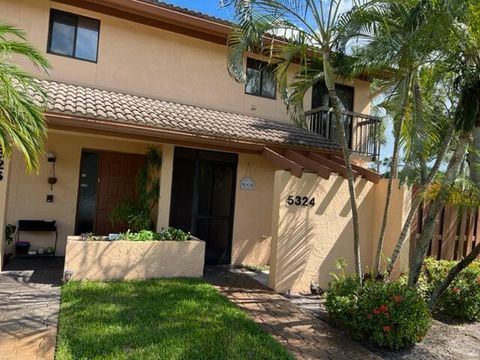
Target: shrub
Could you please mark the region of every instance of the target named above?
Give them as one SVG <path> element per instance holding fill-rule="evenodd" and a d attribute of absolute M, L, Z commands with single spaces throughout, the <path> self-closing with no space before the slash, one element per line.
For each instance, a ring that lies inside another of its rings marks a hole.
<path fill-rule="evenodd" d="M 431 325 L 431 317 L 426 303 L 416 290 L 409 288 L 400 282 L 383 282 L 367 281 L 361 288 L 354 277 L 344 277 L 331 282 L 326 298 L 326 306 L 333 323 L 349 331 L 352 337 L 361 340 L 367 340 L 377 345 L 393 349 L 397 349 L 410 346 L 423 339 Z"/>
<path fill-rule="evenodd" d="M 446 291 L 440 298 L 435 309 L 443 315 L 450 318 L 463 321 L 475 321 L 480 319 L 480 261 L 476 261 L 460 273 L 452 282 Z M 457 263 L 454 261 L 437 260 L 430 258 L 425 261 L 419 282 L 419 286 L 422 290 L 423 295 L 427 300 L 433 291 L 443 280 L 449 271 Z"/>
<path fill-rule="evenodd" d="M 155 232 L 148 230 L 142 230 L 135 233 L 128 231 L 119 235 L 119 240 L 136 241 L 185 241 L 191 239 L 191 235 L 179 229 L 171 228 L 163 229 L 159 232 Z"/>

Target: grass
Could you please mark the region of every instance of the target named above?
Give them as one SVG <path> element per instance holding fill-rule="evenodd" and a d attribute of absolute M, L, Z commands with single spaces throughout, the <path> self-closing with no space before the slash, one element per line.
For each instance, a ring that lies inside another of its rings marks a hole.
<path fill-rule="evenodd" d="M 56 360 L 85 359 L 140 359 L 144 360 L 157 359 L 294 359 L 285 349 L 240 310 L 221 295 L 210 285 L 198 280 L 182 279 L 104 283 L 92 282 L 70 282 L 63 286 L 59 326 Z"/>

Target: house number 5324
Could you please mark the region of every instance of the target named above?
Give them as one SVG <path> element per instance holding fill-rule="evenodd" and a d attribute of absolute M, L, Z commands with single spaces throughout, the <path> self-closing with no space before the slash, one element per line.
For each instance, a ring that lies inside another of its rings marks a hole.
<path fill-rule="evenodd" d="M 309 198 L 311 197 L 305 196 L 299 196 L 289 195 L 287 199 L 287 205 L 290 206 L 304 206 L 306 207 L 310 206 L 311 207 L 315 206 L 315 197 Z"/>

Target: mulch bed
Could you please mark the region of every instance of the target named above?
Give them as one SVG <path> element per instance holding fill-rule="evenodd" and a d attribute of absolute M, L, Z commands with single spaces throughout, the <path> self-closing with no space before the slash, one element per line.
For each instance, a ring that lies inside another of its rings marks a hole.
<path fill-rule="evenodd" d="M 480 323 L 455 323 L 449 320 L 438 317 L 433 321 L 432 327 L 423 341 L 412 348 L 400 351 L 388 351 L 370 344 L 362 343 L 367 349 L 388 360 L 402 360 L 406 359 L 425 360 L 437 359 L 446 360 L 467 360 L 480 359 Z M 323 320 L 328 321 L 328 316 L 324 304 L 324 300 L 322 296 L 316 295 L 292 295 L 287 298 L 299 306 L 313 313 Z"/>

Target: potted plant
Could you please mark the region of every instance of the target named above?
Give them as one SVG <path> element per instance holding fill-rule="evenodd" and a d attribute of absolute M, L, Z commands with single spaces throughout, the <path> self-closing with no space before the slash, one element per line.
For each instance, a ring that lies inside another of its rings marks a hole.
<path fill-rule="evenodd" d="M 145 165 L 140 169 L 136 177 L 136 197 L 124 199 L 114 208 L 111 214 L 110 219 L 115 227 L 128 229 L 134 232 L 153 229 L 152 214 L 157 203 L 159 196 L 160 187 L 158 173 L 161 166 L 161 152 L 156 148 L 150 147 L 145 156 L 146 160 Z"/>
<path fill-rule="evenodd" d="M 4 254 L 4 259 L 3 264 L 6 265 L 12 255 L 12 253 L 7 251 L 9 250 L 9 245 L 13 244 L 14 239 L 14 235 L 16 231 L 16 226 L 11 224 L 7 224 L 6 226 L 5 233 L 5 239 L 7 246 L 6 250 Z"/>

